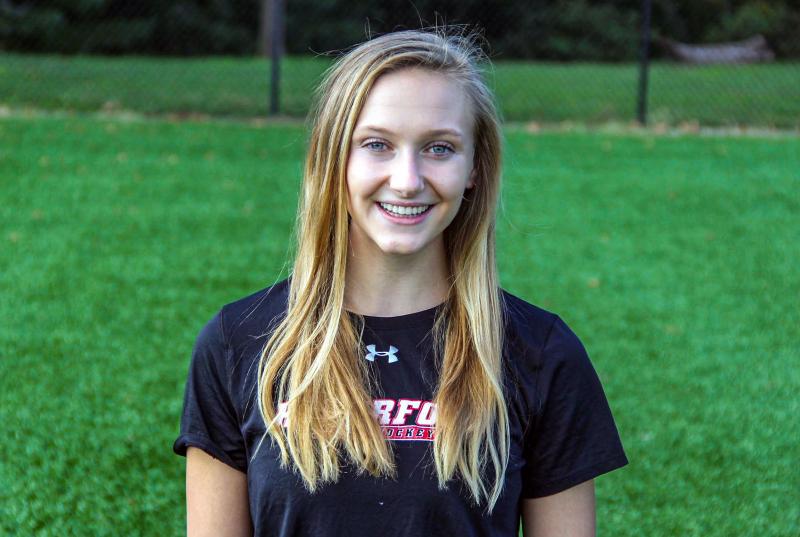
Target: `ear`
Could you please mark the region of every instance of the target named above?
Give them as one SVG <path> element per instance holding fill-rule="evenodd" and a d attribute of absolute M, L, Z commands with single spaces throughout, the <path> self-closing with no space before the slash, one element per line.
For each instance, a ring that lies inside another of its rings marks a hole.
<path fill-rule="evenodd" d="M 470 177 L 466 185 L 466 189 L 472 189 L 475 185 L 477 178 L 477 173 L 476 169 L 473 168 L 470 174 Z"/>

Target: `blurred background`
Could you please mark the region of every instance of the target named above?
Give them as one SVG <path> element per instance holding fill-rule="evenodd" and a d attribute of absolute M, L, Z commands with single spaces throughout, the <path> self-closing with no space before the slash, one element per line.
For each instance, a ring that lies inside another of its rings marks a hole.
<path fill-rule="evenodd" d="M 433 1 L 299 0 L 0 0 L 0 535 L 164 536 L 185 534 L 184 461 L 172 453 L 192 345 L 199 330 L 221 306 L 286 277 L 307 132 L 303 119 L 320 76 L 340 51 L 381 32 L 448 24 L 482 29 L 492 63 L 485 72 L 505 119 L 503 197 L 497 221 L 498 261 L 503 288 L 561 316 L 582 339 L 605 388 L 631 464 L 597 480 L 599 534 L 612 536 L 793 537 L 800 535 L 800 442 L 800 307 L 800 0 Z"/>
<path fill-rule="evenodd" d="M 128 110 L 136 112 L 257 116 L 268 113 L 301 116 L 307 111 L 311 89 L 335 53 L 372 35 L 398 29 L 447 24 L 482 28 L 495 64 L 494 81 L 506 120 L 548 122 L 597 122 L 645 120 L 665 124 L 754 125 L 797 128 L 800 118 L 800 2 L 793 0 L 626 0 L 591 2 L 584 0 L 451 1 L 431 0 L 201 0 L 163 1 L 73 0 L 47 1 L 3 0 L 0 4 L 0 92 L 6 105 L 89 110 Z M 266 59 L 283 59 L 274 73 Z M 643 59 L 653 60 L 645 73 Z M 103 84 L 94 82 L 102 72 Z"/>

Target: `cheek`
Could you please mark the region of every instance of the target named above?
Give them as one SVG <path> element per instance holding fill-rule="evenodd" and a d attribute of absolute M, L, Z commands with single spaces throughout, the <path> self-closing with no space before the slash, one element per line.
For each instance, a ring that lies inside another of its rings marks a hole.
<path fill-rule="evenodd" d="M 351 156 L 348 160 L 346 171 L 346 187 L 347 197 L 346 195 L 348 213 L 352 214 L 352 207 L 359 193 L 360 176 L 359 163 Z"/>
<path fill-rule="evenodd" d="M 432 184 L 442 198 L 449 200 L 460 199 L 463 195 L 465 190 L 469 188 L 472 177 L 471 155 L 458 155 L 457 158 L 450 161 L 437 163 L 433 165 L 426 171 L 431 180 Z"/>
<path fill-rule="evenodd" d="M 351 155 L 348 161 L 346 172 L 346 181 L 348 192 L 348 197 L 354 200 L 361 196 L 369 195 L 373 187 L 372 172 L 371 168 L 367 162 L 362 158 L 360 158 L 356 155 Z"/>
<path fill-rule="evenodd" d="M 346 185 L 349 198 L 352 188 L 352 183 L 353 183 L 357 173 L 357 164 L 351 154 L 351 156 L 348 159 L 345 172 L 346 172 Z"/>
<path fill-rule="evenodd" d="M 438 190 L 441 196 L 453 203 L 458 204 L 467 190 L 470 186 L 470 179 L 468 174 L 460 173 L 456 173 L 449 177 L 444 178 L 445 180 L 440 182 Z"/>

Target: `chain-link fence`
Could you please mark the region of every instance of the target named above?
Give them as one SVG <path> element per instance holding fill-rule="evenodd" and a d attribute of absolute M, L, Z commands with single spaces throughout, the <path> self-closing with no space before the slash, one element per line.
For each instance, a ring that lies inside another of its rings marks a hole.
<path fill-rule="evenodd" d="M 491 1 L 259 0 L 135 2 L 112 0 L 50 0 L 43 2 L 0 0 L 0 106 L 7 108 L 127 111 L 142 113 L 193 115 L 264 116 L 277 110 L 282 115 L 302 117 L 308 109 L 312 89 L 336 52 L 373 35 L 402 28 L 456 25 L 482 29 L 494 67 L 488 74 L 506 120 L 530 122 L 633 122 L 646 111 L 650 124 L 752 125 L 797 128 L 800 124 L 800 34 L 795 31 L 800 21 L 800 1 L 717 0 L 541 1 Z M 643 72 L 641 59 L 648 59 L 648 69 Z"/>

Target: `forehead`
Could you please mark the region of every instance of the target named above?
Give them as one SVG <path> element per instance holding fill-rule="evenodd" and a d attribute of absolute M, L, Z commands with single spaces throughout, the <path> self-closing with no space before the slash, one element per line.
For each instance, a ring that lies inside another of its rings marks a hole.
<path fill-rule="evenodd" d="M 471 134 L 472 114 L 469 99 L 462 85 L 450 77 L 430 70 L 418 68 L 408 68 L 382 75 L 375 83 L 369 93 L 358 119 L 357 127 L 366 125 L 377 126 L 398 132 L 411 132 L 441 129 L 453 129 L 461 131 L 466 136 Z"/>

